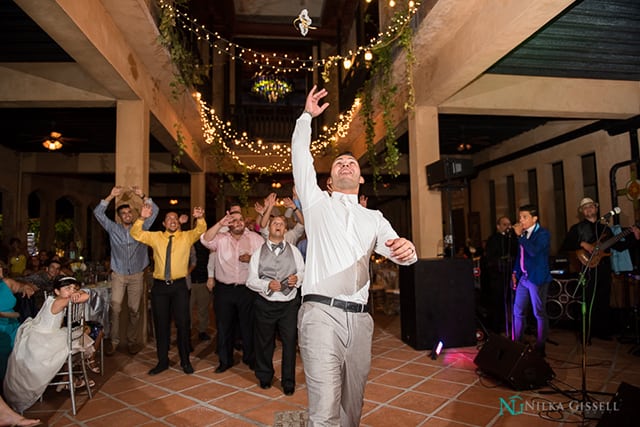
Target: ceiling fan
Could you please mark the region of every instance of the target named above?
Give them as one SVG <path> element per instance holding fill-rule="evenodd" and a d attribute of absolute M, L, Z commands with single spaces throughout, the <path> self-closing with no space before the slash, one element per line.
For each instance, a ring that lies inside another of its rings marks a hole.
<path fill-rule="evenodd" d="M 51 151 L 55 151 L 63 147 L 63 145 L 67 144 L 72 141 L 82 141 L 85 139 L 78 138 L 63 137 L 61 133 L 56 131 L 51 131 L 44 139 L 42 142 L 42 146 L 47 149 Z"/>

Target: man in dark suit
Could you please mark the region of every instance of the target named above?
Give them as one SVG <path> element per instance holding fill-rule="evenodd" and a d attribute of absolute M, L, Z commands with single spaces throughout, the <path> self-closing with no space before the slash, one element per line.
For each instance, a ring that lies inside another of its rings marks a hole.
<path fill-rule="evenodd" d="M 537 325 L 536 351 L 545 357 L 545 343 L 547 338 L 549 325 L 546 309 L 546 302 L 549 283 L 552 279 L 548 261 L 550 250 L 550 234 L 548 230 L 540 226 L 537 208 L 535 205 L 526 205 L 519 208 L 519 222 L 513 225 L 513 230 L 517 237 L 519 248 L 514 264 L 514 271 L 513 284 L 515 288 L 515 294 L 513 315 L 514 321 L 514 340 L 521 340 L 526 324 L 527 311 L 531 304 Z"/>

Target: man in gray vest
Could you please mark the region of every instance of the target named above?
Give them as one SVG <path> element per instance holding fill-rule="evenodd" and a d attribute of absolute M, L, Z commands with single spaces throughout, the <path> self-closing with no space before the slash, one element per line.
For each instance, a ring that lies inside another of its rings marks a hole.
<path fill-rule="evenodd" d="M 254 304 L 254 342 L 256 358 L 256 366 L 255 373 L 263 389 L 270 389 L 274 374 L 273 359 L 276 329 L 279 333 L 282 341 L 282 362 L 281 383 L 285 395 L 293 395 L 295 388 L 295 372 L 297 329 L 297 315 L 300 304 L 299 288 L 304 275 L 304 262 L 301 254 L 295 246 L 284 241 L 284 236 L 287 229 L 285 216 L 276 216 L 271 219 L 269 226 L 269 237 L 259 250 L 253 253 L 249 266 L 249 273 L 246 286 L 259 294 Z"/>

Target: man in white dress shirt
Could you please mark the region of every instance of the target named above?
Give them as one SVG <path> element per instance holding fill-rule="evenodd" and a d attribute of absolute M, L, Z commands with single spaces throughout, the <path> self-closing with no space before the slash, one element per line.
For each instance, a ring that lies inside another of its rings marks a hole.
<path fill-rule="evenodd" d="M 301 301 L 297 291 L 301 284 L 304 272 L 304 261 L 297 247 L 285 241 L 286 221 L 285 216 L 275 216 L 270 220 L 268 240 L 253 254 L 249 266 L 249 275 L 247 281 L 247 287 L 259 294 L 254 304 L 255 321 L 254 326 L 254 338 L 256 358 L 256 366 L 255 373 L 261 388 L 266 389 L 271 387 L 274 374 L 273 360 L 276 330 L 278 331 L 282 342 L 281 384 L 285 395 L 292 395 L 295 390 L 295 377 L 297 330 L 296 320 Z"/>
<path fill-rule="evenodd" d="M 304 112 L 297 120 L 292 139 L 292 161 L 294 180 L 303 210 L 308 241 L 304 286 L 302 287 L 303 301 L 298 317 L 299 343 L 307 383 L 309 407 L 309 426 L 359 426 L 365 385 L 370 370 L 373 321 L 366 306 L 369 290 L 369 261 L 372 250 L 400 265 L 408 265 L 417 261 L 415 246 L 408 239 L 400 238 L 380 212 L 364 208 L 358 202 L 359 185 L 363 183 L 358 162 L 350 153 L 339 155 L 331 166 L 331 195 L 318 186 L 310 150 L 311 134 L 311 120 L 319 115 L 328 107 L 328 103 L 319 106 L 319 101 L 328 94 L 325 88 L 317 91 L 315 85 L 307 96 Z"/>

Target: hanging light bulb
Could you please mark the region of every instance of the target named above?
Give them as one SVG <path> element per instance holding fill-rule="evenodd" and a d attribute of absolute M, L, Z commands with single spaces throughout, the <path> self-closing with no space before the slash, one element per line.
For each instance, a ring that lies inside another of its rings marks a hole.
<path fill-rule="evenodd" d="M 373 57 L 373 55 L 371 51 L 367 50 L 366 52 L 365 50 L 364 57 L 365 61 L 371 61 Z"/>
<path fill-rule="evenodd" d="M 352 62 L 350 58 L 345 58 L 343 62 L 343 66 L 345 70 L 349 70 L 351 68 L 352 64 Z"/>
<path fill-rule="evenodd" d="M 396 3 L 394 0 L 390 0 L 389 3 L 389 7 L 393 7 L 391 8 L 395 7 Z"/>

